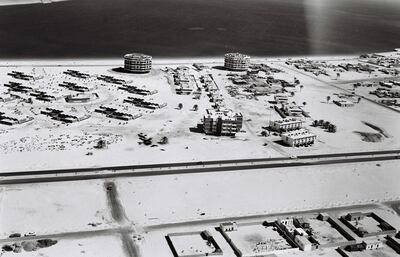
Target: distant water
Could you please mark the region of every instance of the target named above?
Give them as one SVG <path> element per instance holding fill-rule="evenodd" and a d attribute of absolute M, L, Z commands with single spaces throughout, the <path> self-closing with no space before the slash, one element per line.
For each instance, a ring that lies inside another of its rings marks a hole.
<path fill-rule="evenodd" d="M 0 58 L 65 58 L 78 57 L 85 58 L 118 57 L 128 52 L 144 52 L 158 57 L 219 56 L 228 51 L 238 51 L 253 55 L 277 56 L 284 55 L 349 54 L 390 50 L 400 46 L 400 0 L 72 0 L 47 5 L 39 4 L 0 7 Z"/>

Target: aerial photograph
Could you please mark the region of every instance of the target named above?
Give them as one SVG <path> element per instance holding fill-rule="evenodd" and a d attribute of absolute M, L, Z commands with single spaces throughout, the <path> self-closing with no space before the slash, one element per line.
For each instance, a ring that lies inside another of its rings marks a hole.
<path fill-rule="evenodd" d="M 400 257 L 400 0 L 0 0 L 0 257 L 313 257 Z"/>

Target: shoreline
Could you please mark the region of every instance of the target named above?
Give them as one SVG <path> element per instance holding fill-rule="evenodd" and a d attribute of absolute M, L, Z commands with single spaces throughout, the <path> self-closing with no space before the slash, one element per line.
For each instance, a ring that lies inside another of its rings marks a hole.
<path fill-rule="evenodd" d="M 55 59 L 0 59 L 0 66 L 71 66 L 75 65 L 84 66 L 110 66 L 119 65 L 123 66 L 123 57 L 119 58 L 81 58 L 71 59 L 67 58 Z M 180 64 L 192 64 L 198 62 L 205 64 L 216 64 L 224 62 L 224 56 L 215 56 L 213 57 L 173 57 L 169 58 L 165 57 L 153 57 L 153 65 Z M 345 60 L 358 58 L 358 55 L 323 55 L 315 56 L 311 55 L 309 56 L 251 56 L 251 61 L 263 61 L 267 60 L 271 62 L 294 58 L 301 59 L 313 59 L 328 60 Z"/>

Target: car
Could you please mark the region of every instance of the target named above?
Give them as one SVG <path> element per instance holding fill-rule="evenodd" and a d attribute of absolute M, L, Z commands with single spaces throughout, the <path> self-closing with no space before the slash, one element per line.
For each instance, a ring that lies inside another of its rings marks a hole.
<path fill-rule="evenodd" d="M 21 237 L 21 234 L 19 233 L 14 233 L 10 235 L 9 234 L 9 238 L 14 238 Z"/>
<path fill-rule="evenodd" d="M 29 232 L 24 235 L 25 237 L 29 237 L 36 236 L 36 233 L 34 232 Z"/>

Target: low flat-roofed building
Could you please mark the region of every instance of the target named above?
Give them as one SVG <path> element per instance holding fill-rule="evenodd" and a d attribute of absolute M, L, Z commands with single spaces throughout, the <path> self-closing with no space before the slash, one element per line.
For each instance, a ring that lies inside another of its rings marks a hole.
<path fill-rule="evenodd" d="M 308 240 L 306 236 L 298 235 L 296 235 L 294 239 L 295 243 L 298 245 L 301 250 L 306 251 L 311 251 L 312 249 L 312 243 Z"/>
<path fill-rule="evenodd" d="M 275 102 L 280 103 L 287 103 L 288 101 L 288 95 L 284 94 L 276 94 L 274 97 Z"/>
<path fill-rule="evenodd" d="M 372 250 L 379 249 L 383 247 L 383 242 L 379 239 L 367 239 L 369 240 L 364 240 L 362 243 L 366 250 Z"/>
<path fill-rule="evenodd" d="M 269 124 L 270 128 L 276 131 L 286 131 L 297 130 L 302 128 L 303 121 L 299 120 L 301 119 L 291 118 L 287 118 L 282 120 L 278 120 L 270 121 Z"/>
<path fill-rule="evenodd" d="M 238 228 L 238 226 L 236 222 L 225 222 L 220 224 L 220 228 L 221 230 L 226 232 L 227 231 L 236 231 Z"/>
<path fill-rule="evenodd" d="M 288 104 L 284 106 L 284 110 L 287 115 L 290 116 L 301 116 L 303 112 L 303 110 L 298 106 L 294 104 Z"/>
<path fill-rule="evenodd" d="M 337 105 L 341 107 L 353 107 L 354 105 L 354 103 L 348 100 L 341 99 L 339 100 L 333 100 L 333 102 Z"/>
<path fill-rule="evenodd" d="M 283 133 L 281 137 L 284 143 L 290 146 L 305 146 L 313 144 L 316 138 L 316 135 L 304 129 L 301 129 L 296 131 Z"/>

